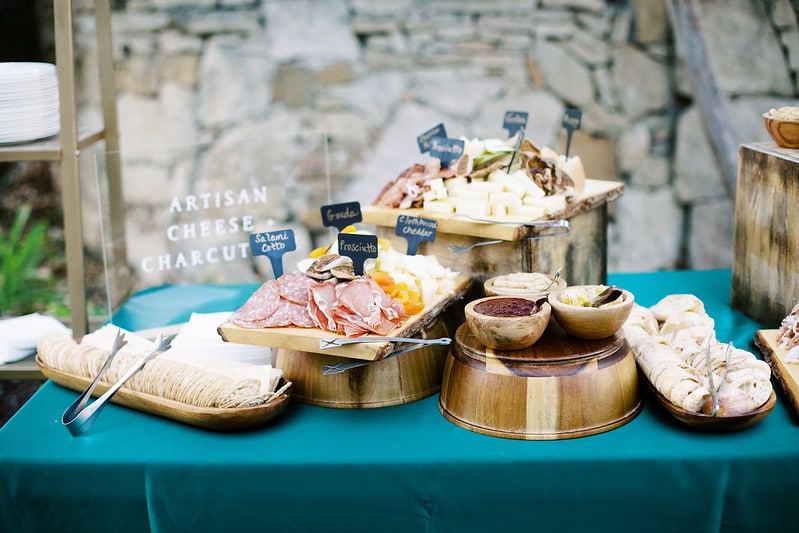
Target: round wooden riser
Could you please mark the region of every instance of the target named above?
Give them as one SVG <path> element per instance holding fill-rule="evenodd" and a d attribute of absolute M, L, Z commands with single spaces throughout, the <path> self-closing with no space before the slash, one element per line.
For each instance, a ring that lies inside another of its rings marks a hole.
<path fill-rule="evenodd" d="M 293 382 L 292 399 L 303 403 L 332 408 L 374 408 L 404 404 L 436 394 L 440 389 L 443 370 L 448 348 L 441 345 L 432 345 L 394 357 L 378 361 L 337 374 L 323 375 L 324 366 L 328 364 L 357 362 L 353 359 L 316 353 L 279 349 L 275 351 L 275 366 L 283 370 L 285 378 Z M 421 338 L 438 338 L 448 336 L 443 320 L 437 319 L 424 329 Z"/>
<path fill-rule="evenodd" d="M 570 337 L 553 320 L 540 340 L 529 349 L 516 351 L 494 351 L 480 344 L 466 326 L 459 328 L 445 366 L 439 405 L 442 414 L 456 425 L 475 432 L 505 438 L 528 440 L 555 440 L 587 436 L 611 430 L 632 420 L 641 410 L 636 364 L 628 344 L 620 334 L 605 339 L 589 341 Z"/>

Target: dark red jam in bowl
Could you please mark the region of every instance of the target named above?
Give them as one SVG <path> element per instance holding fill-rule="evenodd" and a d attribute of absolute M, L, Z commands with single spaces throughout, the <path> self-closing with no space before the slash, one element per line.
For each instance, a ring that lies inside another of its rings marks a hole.
<path fill-rule="evenodd" d="M 476 304 L 473 309 L 477 313 L 488 316 L 503 317 L 513 317 L 526 316 L 532 314 L 536 310 L 536 306 L 535 302 L 527 299 L 508 297 L 504 297 L 487 300 Z"/>

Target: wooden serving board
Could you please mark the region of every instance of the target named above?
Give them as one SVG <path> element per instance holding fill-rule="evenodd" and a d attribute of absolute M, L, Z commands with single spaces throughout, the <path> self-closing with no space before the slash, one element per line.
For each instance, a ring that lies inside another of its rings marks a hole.
<path fill-rule="evenodd" d="M 235 431 L 255 427 L 263 424 L 280 414 L 288 404 L 290 396 L 290 389 L 263 405 L 241 408 L 209 408 L 199 407 L 131 390 L 123 386 L 111 398 L 111 402 L 144 412 L 197 427 L 219 431 Z M 46 366 L 37 355 L 36 361 L 43 374 L 49 379 L 62 386 L 78 392 L 84 391 L 91 382 L 91 378 L 76 375 Z M 93 392 L 93 397 L 98 397 L 108 390 L 110 384 L 100 381 Z M 278 389 L 286 384 L 286 380 L 281 380 Z"/>
<path fill-rule="evenodd" d="M 438 224 L 437 232 L 491 239 L 498 239 L 508 241 L 517 241 L 534 234 L 536 229 L 520 224 L 510 224 L 498 219 L 496 224 L 477 222 L 459 218 L 454 218 L 446 214 L 426 211 L 421 208 L 398 209 L 368 205 L 362 207 L 363 223 L 384 227 L 396 227 L 397 218 L 401 215 L 420 217 L 436 220 Z M 566 209 L 528 222 L 562 219 L 569 219 L 620 197 L 624 189 L 623 182 L 590 179 L 586 181 L 585 191 L 572 202 L 567 203 Z"/>
<path fill-rule="evenodd" d="M 786 362 L 787 351 L 778 345 L 777 338 L 779 331 L 778 329 L 756 331 L 755 343 L 761 352 L 766 362 L 771 366 L 773 375 L 779 383 L 797 416 L 799 416 L 799 364 L 791 363 Z"/>
<path fill-rule="evenodd" d="M 383 359 L 395 349 L 391 342 L 359 343 L 324 349 L 320 349 L 321 339 L 340 338 L 347 338 L 335 333 L 314 328 L 302 328 L 290 327 L 251 329 L 239 327 L 230 323 L 225 323 L 218 327 L 218 334 L 227 342 L 287 349 L 297 351 L 333 355 L 355 359 L 370 360 Z M 442 296 L 424 309 L 420 314 L 414 315 L 385 336 L 390 337 L 410 338 L 420 333 L 423 328 L 453 302 L 464 296 L 471 284 L 471 277 L 459 276 L 454 292 Z"/>

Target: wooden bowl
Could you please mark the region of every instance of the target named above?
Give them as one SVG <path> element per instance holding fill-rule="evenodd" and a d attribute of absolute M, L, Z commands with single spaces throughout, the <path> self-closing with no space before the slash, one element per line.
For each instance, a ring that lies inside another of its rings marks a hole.
<path fill-rule="evenodd" d="M 517 272 L 489 278 L 484 283 L 484 291 L 486 296 L 522 296 L 532 298 L 536 298 L 546 295 L 555 290 L 566 287 L 567 281 L 561 277 L 555 280 L 553 275 L 540 273 L 531 273 Z M 518 285 L 527 284 L 527 287 L 515 287 L 503 286 L 503 283 L 507 282 L 512 280 L 514 285 Z M 551 287 L 548 286 L 552 283 Z"/>
<path fill-rule="evenodd" d="M 471 301 L 464 308 L 466 323 L 471 331 L 480 342 L 487 347 L 496 350 L 519 350 L 530 347 L 541 337 L 547 326 L 550 318 L 551 306 L 544 301 L 540 306 L 535 299 L 516 296 L 490 296 Z"/>
<path fill-rule="evenodd" d="M 552 314 L 563 329 L 575 337 L 586 339 L 600 339 L 614 335 L 622 326 L 628 317 L 633 307 L 634 297 L 629 291 L 622 290 L 622 303 L 611 303 L 598 307 L 586 307 L 564 303 L 563 298 L 572 291 L 579 291 L 586 290 L 590 293 L 598 291 L 601 285 L 583 285 L 569 287 L 551 292 L 548 297 L 548 301 L 552 307 Z"/>
<path fill-rule="evenodd" d="M 380 360 L 339 374 L 323 375 L 324 367 L 329 364 L 358 362 L 354 359 L 319 353 L 285 349 L 275 349 L 275 367 L 282 369 L 285 377 L 293 382 L 292 399 L 302 403 L 324 407 L 346 409 L 376 408 L 406 404 L 436 394 L 440 389 L 444 364 L 449 347 L 441 345 L 431 345 L 401 355 Z M 421 331 L 420 338 L 433 338 L 448 337 L 448 331 L 441 317 L 435 319 Z"/>
<path fill-rule="evenodd" d="M 445 365 L 439 405 L 442 415 L 457 426 L 482 434 L 518 440 L 557 440 L 588 436 L 608 431 L 626 424 L 641 411 L 636 364 L 631 350 L 621 334 L 598 340 L 584 340 L 568 335 L 553 320 L 539 341 L 527 349 L 514 352 L 493 352 L 480 343 L 465 324 L 458 329 Z"/>
<path fill-rule="evenodd" d="M 780 146 L 785 148 L 794 149 L 799 148 L 799 118 L 781 118 L 780 115 L 785 115 L 790 110 L 795 110 L 787 116 L 795 115 L 799 117 L 799 107 L 792 107 L 790 108 L 781 108 L 778 110 L 772 110 L 763 115 L 766 128 L 773 140 Z"/>

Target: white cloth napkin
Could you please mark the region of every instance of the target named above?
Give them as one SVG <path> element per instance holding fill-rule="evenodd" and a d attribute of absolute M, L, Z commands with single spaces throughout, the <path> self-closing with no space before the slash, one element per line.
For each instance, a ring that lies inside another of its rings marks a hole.
<path fill-rule="evenodd" d="M 30 356 L 35 353 L 39 339 L 46 334 L 54 332 L 63 333 L 71 336 L 71 330 L 55 318 L 37 313 L 0 320 L 0 364 L 15 362 Z"/>
<path fill-rule="evenodd" d="M 180 331 L 171 343 L 172 349 L 165 354 L 172 358 L 177 358 L 179 353 L 186 356 L 211 356 L 218 358 L 259 365 L 273 364 L 273 356 L 271 348 L 260 346 L 238 344 L 225 342 L 220 336 L 217 331 L 218 326 L 224 323 L 230 315 L 229 311 L 219 313 L 192 313 L 188 322 L 184 324 Z"/>

